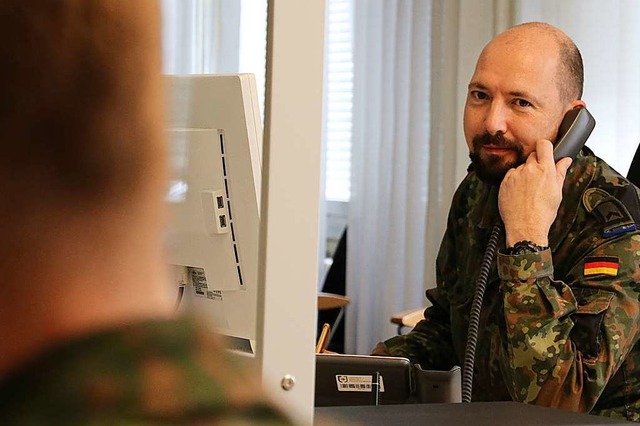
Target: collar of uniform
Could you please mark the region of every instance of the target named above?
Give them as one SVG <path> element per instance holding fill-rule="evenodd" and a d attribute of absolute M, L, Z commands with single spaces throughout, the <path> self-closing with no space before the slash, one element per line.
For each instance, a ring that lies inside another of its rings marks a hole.
<path fill-rule="evenodd" d="M 597 159 L 588 148 L 584 147 L 573 162 L 568 170 L 563 187 L 563 199 L 559 208 L 555 222 L 552 225 L 549 234 L 549 246 L 554 253 L 558 246 L 565 238 L 576 218 L 578 210 L 581 204 L 582 193 L 590 186 L 595 174 Z"/>

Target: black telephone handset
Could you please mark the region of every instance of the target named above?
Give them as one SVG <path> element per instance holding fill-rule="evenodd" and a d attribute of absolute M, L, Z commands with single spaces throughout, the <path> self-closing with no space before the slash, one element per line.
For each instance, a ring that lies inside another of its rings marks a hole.
<path fill-rule="evenodd" d="M 586 108 L 576 108 L 567 112 L 560 125 L 558 132 L 557 141 L 554 148 L 554 159 L 556 162 L 565 157 L 575 158 L 578 153 L 589 137 L 595 126 L 595 120 Z"/>
<path fill-rule="evenodd" d="M 470 311 L 468 332 L 463 366 L 461 387 L 462 395 L 462 402 L 471 402 L 475 354 L 480 316 L 484 292 L 486 288 L 490 267 L 493 261 L 503 229 L 500 220 L 494 226 L 490 236 L 488 245 L 483 256 Z M 589 137 L 595 126 L 595 120 L 586 108 L 576 108 L 567 112 L 560 125 L 558 132 L 557 141 L 554 147 L 554 161 L 558 162 L 561 158 L 568 157 L 574 159 Z"/>

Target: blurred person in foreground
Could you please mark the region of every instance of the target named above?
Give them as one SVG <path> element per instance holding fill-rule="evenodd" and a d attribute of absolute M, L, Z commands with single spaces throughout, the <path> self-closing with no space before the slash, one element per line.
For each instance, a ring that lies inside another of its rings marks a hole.
<path fill-rule="evenodd" d="M 162 233 L 165 222 L 166 169 L 163 134 L 163 105 L 158 4 L 151 0 L 14 0 L 0 3 L 0 93 L 0 120 L 2 131 L 0 165 L 0 228 L 3 241 L 0 258 L 0 337 L 0 424 L 242 423 L 288 424 L 288 420 L 261 395 L 252 377 L 234 367 L 208 331 L 189 319 L 173 319 L 174 292 L 169 287 L 164 260 Z"/>

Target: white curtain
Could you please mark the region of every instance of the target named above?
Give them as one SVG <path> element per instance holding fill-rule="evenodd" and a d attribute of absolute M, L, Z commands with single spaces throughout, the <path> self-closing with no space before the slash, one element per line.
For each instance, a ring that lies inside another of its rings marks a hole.
<path fill-rule="evenodd" d="M 587 144 L 598 155 L 620 172 L 626 174 L 640 139 L 640 25 L 640 3 L 636 0 L 620 0 L 604 2 L 597 0 L 518 0 L 516 10 L 516 22 L 543 21 L 559 27 L 575 41 L 582 53 L 585 67 L 585 89 L 583 98 L 597 121 L 596 127 Z"/>
<path fill-rule="evenodd" d="M 393 330 L 389 322 L 390 316 L 408 303 L 423 303 L 424 278 L 422 269 L 428 188 L 429 140 L 429 27 L 431 4 L 425 1 L 356 0 L 354 6 L 354 120 L 353 124 L 352 189 L 349 214 L 347 292 L 352 300 L 347 316 L 346 352 L 367 353 L 375 340 L 392 334 Z"/>
<path fill-rule="evenodd" d="M 162 0 L 161 5 L 162 10 L 163 38 L 164 72 L 168 74 L 186 74 L 225 73 L 238 72 L 239 65 L 240 21 L 241 2 L 236 0 Z"/>
<path fill-rule="evenodd" d="M 462 131 L 462 114 L 467 85 L 479 53 L 485 43 L 512 23 L 511 2 L 500 0 L 469 1 L 461 0 L 354 0 L 354 80 L 352 190 L 349 212 L 347 275 L 347 293 L 352 298 L 346 318 L 346 352 L 351 353 L 368 353 L 376 343 L 394 335 L 397 328 L 390 323 L 390 316 L 400 311 L 426 305 L 424 290 L 435 285 L 435 258 L 446 224 L 446 217 L 453 192 L 464 175 L 468 164 L 468 153 Z"/>

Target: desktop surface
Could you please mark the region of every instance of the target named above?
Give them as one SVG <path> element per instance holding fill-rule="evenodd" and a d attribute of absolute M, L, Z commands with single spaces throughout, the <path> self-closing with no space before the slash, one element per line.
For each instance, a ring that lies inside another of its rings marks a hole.
<path fill-rule="evenodd" d="M 619 425 L 632 423 L 599 416 L 577 413 L 513 402 L 479 402 L 467 404 L 456 403 L 440 404 L 415 404 L 375 406 L 316 407 L 315 412 L 316 419 L 320 422 L 335 421 L 341 421 L 345 424 L 388 425 L 396 425 L 427 424 L 431 426 L 444 425 L 470 425 L 479 426 L 510 425 L 525 426 L 534 425 L 538 426 L 589 425 Z"/>

